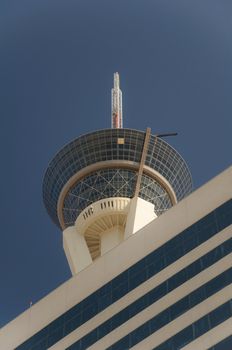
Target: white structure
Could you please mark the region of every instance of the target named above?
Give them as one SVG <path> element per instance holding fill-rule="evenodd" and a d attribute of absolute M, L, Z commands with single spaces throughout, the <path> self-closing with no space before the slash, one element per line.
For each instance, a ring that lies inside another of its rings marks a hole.
<path fill-rule="evenodd" d="M 126 238 L 133 234 L 157 217 L 154 211 L 154 206 L 150 203 L 140 198 L 134 198 L 132 199 L 120 197 L 114 197 L 100 200 L 86 208 L 78 217 L 74 226 L 66 228 L 63 232 L 63 243 L 66 256 L 73 275 L 79 272 L 92 263 L 95 259 L 109 251 L 118 245 Z"/>

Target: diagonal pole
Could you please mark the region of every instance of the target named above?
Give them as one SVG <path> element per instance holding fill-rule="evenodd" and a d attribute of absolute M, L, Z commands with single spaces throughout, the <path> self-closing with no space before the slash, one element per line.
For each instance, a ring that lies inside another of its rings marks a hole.
<path fill-rule="evenodd" d="M 137 180 L 136 184 L 134 197 L 138 197 L 140 189 L 141 182 L 143 171 L 144 166 L 147 154 L 148 146 L 150 139 L 151 132 L 151 128 L 147 128 L 143 147 L 141 159 L 139 168 Z"/>

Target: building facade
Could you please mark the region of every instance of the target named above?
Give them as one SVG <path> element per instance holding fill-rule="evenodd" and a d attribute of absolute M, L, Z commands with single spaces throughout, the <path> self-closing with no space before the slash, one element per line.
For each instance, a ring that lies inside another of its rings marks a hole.
<path fill-rule="evenodd" d="M 231 316 L 232 276 L 232 199 L 232 166 L 205 185 L 194 192 L 113 249 L 100 257 L 87 267 L 0 330 L 0 343 L 2 349 L 98 349 L 215 349 L 231 349 L 232 320 Z"/>

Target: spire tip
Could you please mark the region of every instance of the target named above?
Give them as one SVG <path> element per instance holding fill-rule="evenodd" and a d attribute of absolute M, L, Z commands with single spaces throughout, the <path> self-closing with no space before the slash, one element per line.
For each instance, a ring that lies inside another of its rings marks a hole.
<path fill-rule="evenodd" d="M 115 73 L 114 74 L 114 86 L 112 90 L 112 112 L 111 127 L 114 128 L 122 128 L 122 93 L 120 89 L 120 84 L 119 73 L 117 72 Z"/>

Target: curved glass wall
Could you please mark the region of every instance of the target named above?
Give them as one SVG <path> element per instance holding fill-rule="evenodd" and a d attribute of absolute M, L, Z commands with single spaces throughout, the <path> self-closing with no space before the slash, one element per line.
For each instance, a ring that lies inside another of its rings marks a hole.
<path fill-rule="evenodd" d="M 50 163 L 44 177 L 43 188 L 43 199 L 48 212 L 55 223 L 59 226 L 59 221 L 57 215 L 57 204 L 59 196 L 63 188 L 72 176 L 82 169 L 89 165 L 99 162 L 113 160 L 117 160 L 130 161 L 137 164 L 140 162 L 145 136 L 145 132 L 138 131 L 130 129 L 105 129 L 81 136 L 68 144 L 64 147 L 56 155 Z M 192 182 L 191 175 L 185 162 L 175 149 L 174 149 L 162 139 L 151 135 L 148 147 L 148 152 L 145 163 L 149 167 L 157 171 L 169 182 L 173 189 L 178 201 L 190 193 L 192 188 Z"/>
<path fill-rule="evenodd" d="M 134 195 L 137 177 L 137 172 L 130 170 L 117 168 L 104 169 L 94 172 L 77 182 L 68 192 L 64 200 L 63 214 L 65 226 L 74 225 L 78 215 L 80 214 L 82 210 L 92 203 L 104 198 L 115 197 L 123 197 L 132 198 Z M 171 207 L 172 203 L 167 193 L 159 183 L 145 175 L 142 176 L 139 198 L 140 197 L 154 204 L 154 209 L 157 215 L 159 215 L 164 211 Z"/>

